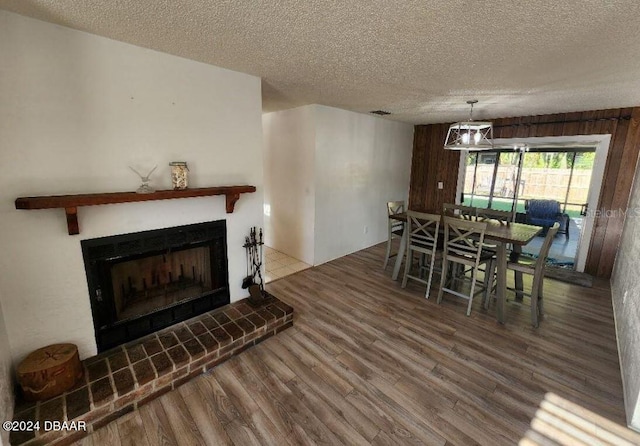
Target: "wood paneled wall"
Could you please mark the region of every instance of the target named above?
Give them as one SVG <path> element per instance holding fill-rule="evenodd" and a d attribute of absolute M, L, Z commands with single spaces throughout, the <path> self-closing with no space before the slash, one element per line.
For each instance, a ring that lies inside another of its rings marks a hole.
<path fill-rule="evenodd" d="M 444 150 L 443 146 L 450 124 L 435 124 L 433 125 L 420 125 L 415 127 L 410 186 L 409 203 L 409 208 L 424 212 L 441 213 L 443 203 L 453 203 L 455 198 L 460 156 L 460 152 Z M 437 189 L 438 182 L 443 182 L 443 189 Z"/>
<path fill-rule="evenodd" d="M 624 222 L 624 212 L 627 206 L 640 150 L 640 107 L 509 118 L 494 119 L 494 138 L 501 138 L 586 135 L 593 134 L 611 134 L 612 138 L 605 169 L 604 179 L 598 203 L 597 214 L 585 271 L 598 277 L 610 278 Z M 459 162 L 459 153 L 451 151 L 444 151 L 443 144 L 449 124 L 417 125 L 415 130 L 409 202 L 409 208 L 429 212 L 440 212 L 443 203 L 455 201 Z M 439 181 L 445 183 L 442 190 L 436 189 Z"/>

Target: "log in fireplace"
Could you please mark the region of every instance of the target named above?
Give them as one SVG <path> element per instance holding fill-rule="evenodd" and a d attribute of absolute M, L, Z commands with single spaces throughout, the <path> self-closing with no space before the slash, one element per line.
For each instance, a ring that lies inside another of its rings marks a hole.
<path fill-rule="evenodd" d="M 81 242 L 87 278 L 98 351 L 103 351 L 221 306 L 230 303 L 226 243 L 226 222 L 222 220 L 170 228 L 85 240 Z"/>

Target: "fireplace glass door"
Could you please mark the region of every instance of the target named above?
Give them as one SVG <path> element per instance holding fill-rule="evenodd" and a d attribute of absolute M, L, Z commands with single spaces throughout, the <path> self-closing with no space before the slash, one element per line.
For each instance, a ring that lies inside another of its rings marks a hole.
<path fill-rule="evenodd" d="M 135 233 L 118 235 L 81 241 L 82 246 L 98 350 L 103 351 L 219 307 L 230 302 L 226 245 L 226 221 L 215 221 Z"/>
<path fill-rule="evenodd" d="M 203 294 L 212 290 L 210 258 L 209 247 L 203 246 L 143 258 L 116 263 L 111 268 L 111 275 L 117 321 L 126 320 L 147 314 Z"/>

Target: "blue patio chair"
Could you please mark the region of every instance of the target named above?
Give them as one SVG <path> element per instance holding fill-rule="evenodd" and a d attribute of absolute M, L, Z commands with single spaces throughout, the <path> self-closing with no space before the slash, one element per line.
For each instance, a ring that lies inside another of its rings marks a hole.
<path fill-rule="evenodd" d="M 562 213 L 560 203 L 556 200 L 551 200 L 531 199 L 525 201 L 526 219 L 526 223 L 543 227 L 545 235 L 547 230 L 554 225 L 557 221 L 560 227 L 558 232 L 565 234 L 567 239 L 569 239 L 569 230 L 570 218 L 568 214 Z"/>

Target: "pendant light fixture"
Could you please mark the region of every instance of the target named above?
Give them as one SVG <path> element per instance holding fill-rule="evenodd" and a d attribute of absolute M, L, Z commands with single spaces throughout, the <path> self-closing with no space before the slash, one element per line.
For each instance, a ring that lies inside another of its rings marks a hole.
<path fill-rule="evenodd" d="M 492 122 L 480 121 L 473 121 L 472 115 L 474 104 L 478 102 L 477 100 L 470 100 L 466 102 L 471 107 L 468 121 L 459 122 L 455 123 L 450 126 L 444 146 L 444 149 L 451 150 L 467 150 L 472 151 L 489 150 L 493 149 L 493 127 Z"/>

